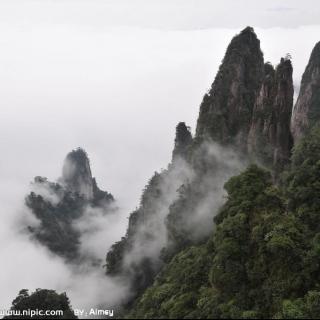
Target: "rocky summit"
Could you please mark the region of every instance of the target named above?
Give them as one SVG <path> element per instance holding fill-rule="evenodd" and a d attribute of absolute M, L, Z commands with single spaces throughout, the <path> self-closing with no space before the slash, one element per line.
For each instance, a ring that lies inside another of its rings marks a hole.
<path fill-rule="evenodd" d="M 97 185 L 95 178 L 92 177 L 89 159 L 86 153 L 83 149 L 79 148 L 70 152 L 66 157 L 63 168 L 62 177 L 58 179 L 58 182 L 51 182 L 43 177 L 36 177 L 31 185 L 31 192 L 26 198 L 26 205 L 39 222 L 37 226 L 30 226 L 29 230 L 34 238 L 54 253 L 63 257 L 68 260 L 75 260 L 80 258 L 79 251 L 81 232 L 74 227 L 74 223 L 85 216 L 88 207 L 97 208 L 101 208 L 101 213 L 108 213 L 110 210 L 110 205 L 114 202 L 114 198 L 110 193 L 100 190 Z"/>
<path fill-rule="evenodd" d="M 209 92 L 205 95 L 201 104 L 200 109 L 196 132 L 196 137 L 207 138 L 222 144 L 231 144 L 238 147 L 241 151 L 245 148 L 247 138 L 250 128 L 253 110 L 255 101 L 263 80 L 264 72 L 264 62 L 259 40 L 251 27 L 248 27 L 235 36 L 232 40 L 228 47 L 224 58 L 214 81 Z"/>

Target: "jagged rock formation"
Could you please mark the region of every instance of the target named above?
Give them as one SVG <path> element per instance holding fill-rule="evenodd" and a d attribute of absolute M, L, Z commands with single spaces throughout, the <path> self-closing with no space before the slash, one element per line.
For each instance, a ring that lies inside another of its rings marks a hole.
<path fill-rule="evenodd" d="M 193 244 L 201 243 L 207 239 L 213 227 L 212 218 L 224 201 L 223 184 L 233 175 L 239 173 L 244 166 L 243 155 L 248 155 L 248 140 L 250 135 L 250 154 L 260 160 L 266 160 L 259 148 L 259 137 L 264 136 L 270 149 L 267 156 L 273 160 L 271 165 L 284 162 L 288 159 L 291 146 L 289 128 L 293 94 L 292 77 L 292 68 L 289 60 L 283 59 L 275 72 L 272 66 L 264 64 L 260 43 L 252 28 L 248 27 L 232 39 L 210 92 L 206 94 L 201 105 L 195 139 L 193 139 L 189 129 L 184 123 L 179 123 L 176 128 L 175 146 L 173 152 L 172 161 L 167 170 L 154 176 L 145 190 L 139 208 L 131 214 L 126 236 L 112 247 L 107 256 L 107 275 L 123 275 L 133 283 L 133 291 L 138 294 L 152 282 L 157 272 L 164 262 L 169 262 L 176 253 Z M 177 180 L 175 170 L 187 165 L 193 179 L 187 179 L 181 174 Z M 169 184 L 174 196 L 167 197 Z M 261 119 L 264 112 L 270 114 L 268 119 Z M 234 151 L 238 149 L 240 156 Z M 175 178 L 173 184 L 171 178 Z M 158 234 L 162 235 L 160 240 Z"/>
<path fill-rule="evenodd" d="M 97 204 L 103 201 L 108 201 L 112 200 L 112 195 L 99 189 L 96 182 L 96 179 L 92 177 L 89 158 L 86 152 L 83 149 L 79 148 L 78 149 L 71 151 L 67 156 L 65 160 L 62 172 L 62 177 L 58 180 L 66 189 L 72 193 L 77 194 L 87 200 Z"/>
<path fill-rule="evenodd" d="M 309 281 L 318 270 L 318 265 L 314 264 L 314 247 L 318 240 L 318 222 L 318 217 L 312 208 L 318 206 L 318 184 L 311 179 L 312 187 L 302 179 L 311 174 L 302 166 L 291 171 L 290 182 L 281 190 L 274 184 L 286 165 L 290 163 L 293 141 L 290 129 L 293 101 L 292 66 L 289 55 L 281 60 L 276 69 L 269 63 L 265 64 L 258 39 L 252 28 L 248 27 L 232 39 L 211 89 L 204 97 L 200 109 L 195 138 L 191 137 L 184 123 L 178 124 L 172 163 L 166 172 L 152 178 L 143 196 L 140 208 L 131 215 L 126 236 L 112 248 L 107 257 L 107 273 L 115 275 L 127 274 L 135 283 L 133 300 L 155 279 L 152 286 L 136 299 L 129 316 L 140 318 L 180 317 L 229 318 L 286 317 L 287 311 L 293 312 L 291 306 L 286 307 L 287 299 L 293 299 L 299 308 L 311 298 L 320 296 L 308 290 L 318 289 L 311 282 L 304 283 L 304 275 Z M 167 200 L 165 210 L 161 210 L 165 191 L 160 185 L 167 181 L 175 162 L 179 158 L 184 159 L 192 172 L 192 179 L 183 179 L 174 186 L 178 189 L 176 196 Z M 313 141 L 301 150 L 295 147 L 295 162 L 307 166 L 318 175 L 318 166 L 314 162 L 318 157 L 318 145 Z M 320 67 L 314 60 L 308 78 L 313 82 L 304 86 L 309 93 L 305 110 L 311 109 L 314 116 L 319 92 L 318 72 Z M 229 180 L 225 185 L 228 196 L 226 202 L 222 186 L 231 176 L 239 173 L 243 168 L 243 159 L 261 164 L 269 169 L 273 174 L 254 165 L 240 175 Z M 153 245 L 146 249 L 145 244 L 156 239 L 158 230 L 167 232 L 162 240 L 163 250 L 151 250 L 155 255 L 144 255 Z M 308 245 L 304 242 L 306 226 L 299 221 L 303 212 L 313 233 L 308 235 Z M 139 256 L 139 263 L 132 263 L 132 256 Z M 312 314 L 310 303 L 306 308 L 305 314 Z M 308 162 L 304 162 L 306 150 L 310 151 Z M 295 212 L 287 212 L 289 203 Z M 314 50 L 312 57 L 316 56 L 318 51 Z M 290 194 L 286 199 L 282 192 Z M 157 268 L 151 268 L 155 260 Z M 212 222 L 215 215 L 215 229 Z M 296 199 L 300 207 L 295 206 Z"/>
<path fill-rule="evenodd" d="M 81 149 L 77 149 L 70 152 L 67 156 L 64 163 L 62 176 L 61 181 L 70 192 L 77 193 L 82 196 L 88 200 L 91 200 L 93 197 L 93 182 L 91 170 L 89 160 L 85 151 Z"/>
<path fill-rule="evenodd" d="M 172 155 L 172 163 L 177 158 L 181 157 L 182 158 L 187 159 L 188 155 L 188 151 L 190 150 L 193 140 L 192 135 L 190 131 L 190 128 L 186 126 L 185 122 L 181 122 L 177 125 L 176 129 L 176 133 L 174 149 Z"/>
<path fill-rule="evenodd" d="M 320 117 L 320 42 L 318 42 L 312 51 L 310 59 L 302 78 L 301 84 L 300 91 L 293 113 L 291 127 L 292 134 L 294 138 L 295 143 L 299 142 L 302 136 L 310 130 L 315 124 L 319 123 Z"/>
<path fill-rule="evenodd" d="M 263 82 L 254 107 L 250 131 L 248 138 L 248 151 L 253 159 L 277 172 L 282 170 L 284 165 L 288 163 L 290 156 L 290 151 L 292 148 L 292 139 L 290 129 L 291 114 L 293 105 L 293 93 L 294 93 L 292 76 L 293 68 L 290 60 L 282 58 L 279 65 L 274 69 L 272 65 L 268 63 L 265 64 L 265 74 Z"/>
<path fill-rule="evenodd" d="M 188 127 L 183 123 L 179 123 L 176 128 L 175 147 L 173 153 L 173 158 L 167 169 L 155 174 L 150 180 L 143 193 L 139 208 L 130 215 L 128 228 L 125 237 L 113 245 L 106 258 L 107 275 L 121 277 L 131 284 L 132 293 L 129 304 L 151 284 L 164 263 L 170 260 L 175 253 L 193 243 L 200 243 L 207 240 L 213 226 L 212 216 L 223 202 L 223 183 L 234 174 L 240 171 L 242 164 L 233 151 L 215 144 L 205 142 L 201 144 L 194 143 Z"/>
<path fill-rule="evenodd" d="M 292 140 L 290 132 L 290 126 L 293 98 L 292 64 L 289 58 L 282 58 L 275 71 L 270 63 L 264 64 L 263 55 L 260 48 L 260 42 L 252 28 L 248 27 L 232 39 L 214 82 L 208 94 L 205 95 L 200 108 L 196 137 L 201 139 L 208 138 L 224 146 L 230 145 L 251 158 L 253 161 L 257 161 L 278 173 L 289 160 L 292 145 Z"/>
<path fill-rule="evenodd" d="M 320 217 L 318 213 L 320 208 L 319 191 L 320 168 L 319 164 L 320 152 L 320 127 L 312 128 L 310 134 L 304 137 L 294 150 L 292 162 L 281 189 L 273 184 L 270 172 L 253 165 L 239 175 L 231 178 L 225 185 L 228 195 L 227 199 L 215 219 L 216 226 L 207 242 L 200 245 L 191 245 L 178 253 L 161 271 L 154 282 L 135 303 L 129 312 L 128 318 L 145 319 L 174 318 L 189 319 L 193 318 L 208 319 L 319 319 L 320 295 L 319 287 L 320 281 L 319 255 L 320 237 Z"/>
<path fill-rule="evenodd" d="M 26 198 L 26 204 L 39 222 L 38 226 L 28 227 L 34 238 L 47 247 L 54 253 L 59 255 L 69 260 L 73 260 L 79 258 L 79 243 L 81 234 L 73 225 L 75 221 L 83 216 L 87 207 L 102 207 L 104 212 L 108 212 L 110 204 L 114 201 L 113 197 L 110 193 L 100 190 L 97 185 L 96 180 L 92 177 L 89 160 L 85 151 L 80 148 L 71 152 L 67 155 L 63 170 L 62 178 L 58 179 L 58 183 L 50 182 L 45 178 L 41 177 L 36 177 L 31 185 L 32 191 Z"/>
<path fill-rule="evenodd" d="M 260 42 L 257 37 L 252 28 L 248 27 L 238 35 L 233 38 L 227 49 L 225 56 L 210 90 L 204 97 L 200 107 L 200 111 L 196 131 L 196 137 L 209 138 L 216 142 L 224 145 L 231 144 L 238 147 L 243 151 L 246 147 L 246 142 L 251 123 L 251 119 L 255 100 L 263 79 L 264 69 L 263 55 L 260 48 Z"/>
<path fill-rule="evenodd" d="M 165 222 L 170 206 L 179 196 L 179 188 L 191 178 L 192 174 L 185 159 L 187 151 L 192 141 L 192 137 L 188 127 L 183 123 L 179 123 L 176 129 L 175 147 L 173 153 L 173 158 L 172 162 L 167 169 L 163 170 L 159 173 L 156 172 L 143 191 L 139 208 L 132 212 L 129 218 L 129 222 L 126 234 L 121 240 L 113 245 L 106 258 L 106 271 L 109 276 L 119 276 L 125 279 L 131 286 L 133 297 L 142 292 L 147 286 L 151 284 L 155 276 L 163 264 L 161 257 L 161 252 L 167 243 L 167 232 Z"/>
<path fill-rule="evenodd" d="M 136 294 L 141 293 L 146 287 L 152 283 L 154 277 L 158 270 L 160 261 L 154 254 L 152 250 L 157 240 L 156 228 L 159 233 L 163 227 L 157 215 L 162 213 L 158 211 L 163 206 L 165 201 L 164 196 L 164 191 L 162 187 L 166 173 L 162 172 L 161 174 L 157 173 L 151 178 L 142 195 L 141 200 L 140 207 L 130 214 L 128 228 L 125 236 L 118 242 L 113 245 L 107 255 L 106 262 L 107 274 L 111 276 L 120 276 L 130 283 L 133 289 Z"/>

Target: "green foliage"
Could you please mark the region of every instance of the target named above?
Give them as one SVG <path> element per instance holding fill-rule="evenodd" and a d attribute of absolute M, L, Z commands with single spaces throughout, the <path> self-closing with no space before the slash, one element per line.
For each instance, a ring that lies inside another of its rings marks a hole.
<path fill-rule="evenodd" d="M 186 318 L 191 316 L 205 318 L 217 317 L 222 318 L 232 317 L 237 318 L 241 317 L 243 312 L 250 312 L 251 316 L 255 312 L 248 296 L 250 279 L 249 271 L 255 267 L 254 260 L 251 261 L 250 256 L 255 249 L 251 241 L 250 230 L 257 221 L 258 209 L 267 203 L 267 208 L 262 212 L 267 216 L 270 207 L 276 211 L 281 209 L 282 201 L 277 194 L 271 187 L 270 175 L 256 166 L 252 166 L 240 176 L 232 178 L 225 186 L 228 192 L 228 201 L 217 218 L 217 227 L 212 240 L 205 245 L 197 247 L 191 247 L 176 256 L 163 271 L 152 287 L 146 291 L 130 316 L 135 317 L 158 317 L 166 316 L 170 318 L 175 318 L 179 317 Z M 264 230 L 259 233 L 268 232 Z"/>
<path fill-rule="evenodd" d="M 181 186 L 179 190 L 179 197 L 170 207 L 169 213 L 166 219 L 166 224 L 170 246 L 169 244 L 163 252 L 163 259 L 166 261 L 170 261 L 170 260 L 174 254 L 195 243 L 195 241 L 190 231 L 190 226 L 188 223 L 188 219 L 193 213 L 195 211 L 200 199 L 201 199 L 201 194 L 200 190 L 196 188 L 194 184 L 187 184 Z"/>
<path fill-rule="evenodd" d="M 50 311 L 62 311 L 64 315 L 57 315 L 53 316 L 45 315 L 36 317 L 39 319 L 77 319 L 73 312 L 68 298 L 65 293 L 59 294 L 52 290 L 38 289 L 30 295 L 27 289 L 22 289 L 19 293 L 17 297 L 13 300 L 11 310 L 14 315 L 5 317 L 5 319 L 27 319 L 30 317 L 18 315 L 18 313 L 22 314 L 23 311 L 33 310 Z"/>
<path fill-rule="evenodd" d="M 80 217 L 83 211 L 85 205 L 85 201 L 82 197 L 74 195 L 69 192 L 64 193 L 62 190 L 63 196 L 60 202 L 55 205 L 53 204 L 42 196 L 31 192 L 26 199 L 26 205 L 30 208 L 32 212 L 40 222 L 40 226 L 33 228 L 29 228 L 32 233 L 37 240 L 49 248 L 53 252 L 68 259 L 73 260 L 78 256 L 79 242 L 80 235 L 78 231 L 73 228 L 72 221 Z M 48 183 L 48 186 L 53 193 L 63 188 L 58 184 Z"/>
<path fill-rule="evenodd" d="M 163 317 L 174 318 L 284 318 L 317 318 L 320 314 L 320 295 L 318 290 L 320 286 L 320 233 L 312 231 L 309 226 L 297 213 L 304 202 L 295 202 L 294 210 L 288 211 L 287 205 L 293 194 L 287 190 L 285 186 L 282 190 L 274 186 L 269 172 L 253 165 L 244 172 L 228 181 L 225 185 L 228 195 L 227 201 L 215 218 L 216 226 L 211 240 L 205 245 L 189 247 L 174 257 L 157 278 L 154 284 L 138 300 L 128 317 L 137 318 L 159 318 Z M 304 142 L 295 151 L 292 170 L 288 176 L 288 189 L 292 188 L 292 181 L 302 168 L 300 164 L 306 162 L 316 165 L 317 161 L 312 158 L 318 156 L 317 152 L 304 150 L 310 146 Z M 297 163 L 300 151 L 303 158 Z"/>
<path fill-rule="evenodd" d="M 302 139 L 301 143 L 295 148 L 292 160 L 292 167 L 290 172 L 288 173 L 286 181 L 286 189 L 290 210 L 295 211 L 297 215 L 304 223 L 308 225 L 310 229 L 320 231 L 320 217 L 318 213 L 320 210 L 320 128 L 317 126 L 312 129 L 309 135 Z"/>
<path fill-rule="evenodd" d="M 184 225 L 186 215 L 191 214 L 198 197 L 196 188 L 189 183 L 181 187 L 179 199 L 171 206 L 167 224 L 170 240 L 178 245 L 169 256 L 164 267 L 151 286 L 138 298 L 128 314 L 128 318 L 244 318 L 320 318 L 320 137 L 320 129 L 315 127 L 294 149 L 290 167 L 283 177 L 281 186 L 275 186 L 269 172 L 254 165 L 249 166 L 244 172 L 230 179 L 225 185 L 227 200 L 214 219 L 215 225 L 211 238 L 204 244 L 195 244 L 189 237 Z M 133 215 L 131 219 L 134 226 L 140 215 Z"/>
<path fill-rule="evenodd" d="M 271 205 L 281 205 L 281 201 L 278 196 L 274 196 L 268 188 L 272 185 L 270 173 L 261 169 L 254 165 L 252 165 L 248 170 L 238 176 L 232 178 L 225 184 L 225 188 L 228 193 L 228 200 L 215 220 L 216 223 L 220 223 L 228 215 L 234 216 L 233 215 L 239 212 L 250 212 L 257 208 Z"/>
<path fill-rule="evenodd" d="M 146 257 L 142 257 L 130 262 L 129 264 L 125 264 L 124 261 L 127 254 L 131 254 L 130 252 L 137 241 L 143 240 L 144 244 L 154 240 L 154 236 L 149 228 L 145 227 L 154 217 L 165 201 L 164 191 L 162 185 L 168 174 L 169 170 L 164 170 L 160 173 L 155 172 L 153 176 L 149 181 L 147 185 L 144 189 L 140 201 L 140 207 L 130 214 L 128 228 L 125 236 L 118 242 L 113 245 L 107 254 L 106 261 L 106 273 L 110 276 L 122 276 L 130 282 L 132 297 L 134 297 L 144 291 L 153 281 L 156 274 L 159 270 L 159 266 L 150 259 Z"/>
<path fill-rule="evenodd" d="M 277 315 L 277 318 L 286 319 L 320 319 L 320 291 L 309 291 L 304 297 L 293 300 L 284 300 L 282 303 L 282 307 L 280 311 Z"/>
<path fill-rule="evenodd" d="M 177 255 L 175 257 L 160 274 L 157 278 L 154 285 L 147 290 L 132 311 L 129 317 L 138 318 L 162 318 L 197 317 L 197 304 L 201 295 L 201 286 L 208 283 L 208 274 L 211 258 L 211 254 L 206 245 L 201 247 L 191 247 Z"/>

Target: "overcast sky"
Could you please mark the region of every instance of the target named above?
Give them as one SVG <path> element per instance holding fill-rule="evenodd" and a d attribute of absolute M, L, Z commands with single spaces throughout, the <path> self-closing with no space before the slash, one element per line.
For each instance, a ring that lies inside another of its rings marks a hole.
<path fill-rule="evenodd" d="M 0 208 L 3 222 L 16 214 L 30 180 L 37 175 L 46 176 L 53 180 L 59 176 L 65 155 L 72 149 L 80 146 L 86 149 L 91 159 L 93 173 L 101 187 L 113 193 L 128 210 L 138 205 L 141 190 L 154 171 L 166 167 L 171 157 L 175 127 L 179 121 L 186 121 L 194 130 L 201 98 L 211 85 L 228 43 L 235 34 L 248 25 L 255 27 L 266 59 L 275 64 L 288 52 L 293 56 L 294 80 L 297 87 L 313 46 L 320 40 L 320 2 L 315 0 L 265 1 L 161 0 L 0 0 L 0 136 L 1 146 L 0 169 Z"/>
<path fill-rule="evenodd" d="M 163 0 L 0 0 L 0 102 L 1 106 L 0 133 L 2 141 L 2 156 L 0 166 L 0 174 L 25 184 L 35 175 L 46 175 L 52 179 L 59 175 L 63 158 L 68 151 L 78 146 L 84 146 L 92 160 L 93 171 L 102 185 L 119 197 L 131 197 L 132 205 L 137 202 L 138 194 L 152 172 L 166 166 L 173 146 L 174 128 L 178 121 L 186 121 L 194 129 L 201 98 L 212 82 L 227 45 L 233 35 L 248 25 L 254 26 L 261 40 L 266 59 L 275 63 L 288 52 L 292 53 L 295 70 L 295 81 L 297 85 L 312 48 L 320 36 L 318 22 L 320 6 L 317 1 L 261 1 Z"/>
<path fill-rule="evenodd" d="M 226 0 L 222 1 L 210 0 L 91 0 L 1 0 L 1 21 L 5 21 L 23 24 L 29 22 L 35 23 L 74 24 L 92 26 L 132 26 L 167 29 L 185 29 L 224 28 L 240 28 L 244 25 L 253 25 L 257 27 L 284 27 L 289 28 L 308 25 L 315 25 L 319 23 L 319 2 L 315 0 L 300 1 L 296 0 L 271 0 L 267 1 L 245 0 Z"/>

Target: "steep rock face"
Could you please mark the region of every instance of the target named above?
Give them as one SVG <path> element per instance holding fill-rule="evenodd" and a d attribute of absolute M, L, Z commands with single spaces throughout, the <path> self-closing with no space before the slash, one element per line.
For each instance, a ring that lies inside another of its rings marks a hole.
<path fill-rule="evenodd" d="M 201 242 L 208 237 L 213 226 L 213 216 L 217 209 L 223 202 L 223 184 L 231 176 L 239 171 L 243 164 L 231 148 L 225 148 L 218 144 L 236 146 L 245 151 L 247 146 L 247 138 L 250 126 L 255 99 L 261 84 L 264 73 L 263 55 L 260 49 L 260 43 L 252 28 L 247 28 L 232 40 L 218 74 L 210 92 L 205 98 L 201 106 L 197 128 L 196 139 L 192 139 L 189 128 L 182 122 L 177 125 L 176 130 L 175 145 L 172 156 L 172 162 L 167 169 L 159 174 L 155 174 L 144 191 L 139 208 L 131 214 L 126 235 L 110 249 L 107 255 L 106 263 L 108 275 L 124 277 L 132 284 L 132 291 L 136 294 L 141 293 L 153 280 L 163 263 L 170 260 L 177 251 L 193 243 Z M 207 138 L 217 143 L 207 142 Z"/>
<path fill-rule="evenodd" d="M 225 185 L 228 195 L 215 220 L 216 226 L 209 241 L 204 245 L 190 246 L 177 254 L 161 271 L 154 282 L 135 303 L 128 316 L 129 319 L 176 318 L 189 319 L 193 318 L 206 319 L 266 319 L 319 318 L 320 284 L 319 272 L 320 190 L 319 182 L 320 176 L 320 129 L 317 125 L 306 135 L 293 150 L 292 160 L 281 188 L 273 185 L 270 172 L 253 165 L 239 175 L 231 178 Z"/>
<path fill-rule="evenodd" d="M 275 71 L 271 64 L 265 64 L 265 73 L 264 80 L 256 100 L 253 113 L 251 126 L 248 138 L 248 150 L 250 155 L 257 161 L 273 169 L 277 172 L 281 170 L 286 163 L 288 163 L 292 146 L 292 139 L 290 131 L 290 125 L 293 102 L 293 93 L 294 93 L 292 76 L 293 68 L 290 60 L 282 58 Z"/>
<path fill-rule="evenodd" d="M 225 144 L 232 144 L 245 150 L 247 137 L 250 127 L 252 114 L 256 96 L 263 79 L 264 69 L 263 55 L 260 48 L 260 42 L 257 37 L 252 28 L 248 27 L 238 35 L 234 37 L 228 47 L 224 58 L 217 75 L 208 94 L 205 95 L 200 107 L 200 111 L 197 124 L 196 137 L 209 138 L 218 143 Z"/>
<path fill-rule="evenodd" d="M 192 137 L 189 128 L 183 123 L 179 123 L 176 129 L 175 147 L 173 153 L 173 158 L 167 169 L 163 170 L 159 173 L 155 172 L 153 176 L 149 181 L 142 194 L 139 207 L 130 214 L 128 228 L 125 236 L 119 241 L 112 246 L 106 257 L 106 273 L 110 276 L 120 277 L 130 284 L 133 298 L 140 293 L 153 282 L 155 276 L 163 264 L 161 257 L 161 253 L 163 249 L 167 244 L 167 233 L 165 221 L 168 214 L 170 206 L 176 201 L 179 195 L 179 188 L 189 179 L 191 179 L 192 173 L 185 158 L 192 141 Z"/>
<path fill-rule="evenodd" d="M 35 239 L 48 248 L 52 252 L 69 260 L 80 259 L 79 251 L 81 232 L 74 227 L 74 222 L 83 217 L 88 207 L 97 208 L 101 208 L 101 214 L 111 212 L 111 204 L 114 200 L 110 193 L 100 190 L 97 185 L 96 180 L 92 178 L 89 160 L 85 151 L 80 148 L 68 154 L 63 169 L 63 174 L 57 183 L 48 181 L 45 177 L 36 177 L 31 185 L 31 192 L 26 198 L 26 205 L 39 222 L 37 226 L 29 227 L 29 230 Z"/>
<path fill-rule="evenodd" d="M 192 135 L 190 131 L 190 128 L 186 126 L 185 122 L 181 122 L 177 125 L 176 129 L 176 133 L 174 149 L 172 155 L 172 161 L 179 157 L 185 158 L 187 157 L 188 149 L 189 151 L 193 140 Z"/>
<path fill-rule="evenodd" d="M 175 147 L 173 152 L 172 161 L 168 169 L 153 177 L 144 191 L 139 208 L 131 214 L 126 236 L 112 247 L 107 256 L 107 275 L 126 276 L 132 283 L 133 292 L 138 296 L 154 280 L 161 267 L 173 261 L 181 251 L 191 246 L 205 244 L 213 229 L 213 218 L 219 211 L 225 201 L 224 183 L 232 176 L 239 173 L 247 163 L 247 153 L 255 160 L 268 165 L 269 169 L 278 169 L 288 161 L 292 144 L 290 125 L 293 99 L 292 66 L 289 59 L 282 59 L 276 70 L 269 64 L 264 64 L 263 55 L 260 48 L 260 43 L 252 28 L 246 28 L 231 41 L 221 66 L 209 93 L 205 95 L 201 105 L 197 126 L 196 136 L 193 140 L 185 123 L 179 123 L 176 129 Z M 191 179 L 177 179 L 172 170 L 180 165 L 175 165 L 176 159 L 186 159 L 192 175 Z M 236 187 L 253 187 L 247 194 L 254 194 L 258 186 L 249 181 Z M 175 299 L 170 289 L 165 309 Z M 245 200 L 240 211 L 244 208 L 247 213 L 247 204 Z M 156 296 L 162 299 L 162 291 Z M 237 253 L 228 254 L 228 259 Z M 190 273 L 185 273 L 188 282 Z M 157 309 L 162 303 L 155 303 Z M 176 282 L 179 291 L 180 281 Z M 168 193 L 174 196 L 168 199 Z M 159 234 L 165 235 L 159 240 Z M 233 233 L 238 236 L 238 229 Z"/>
<path fill-rule="evenodd" d="M 119 276 L 125 279 L 130 283 L 132 291 L 136 294 L 142 292 L 146 287 L 152 283 L 153 278 L 158 270 L 159 259 L 154 254 L 157 247 L 156 241 L 161 246 L 163 239 L 158 239 L 156 229 L 158 234 L 163 233 L 163 224 L 161 221 L 161 210 L 165 210 L 167 206 L 163 187 L 164 181 L 167 171 L 160 173 L 155 173 L 144 190 L 141 200 L 139 208 L 131 213 L 129 218 L 129 222 L 126 234 L 121 240 L 113 245 L 108 253 L 106 258 L 107 274 L 111 276 Z"/>
<path fill-rule="evenodd" d="M 87 155 L 85 151 L 79 148 L 70 152 L 67 156 L 65 160 L 63 168 L 63 172 L 61 181 L 65 185 L 67 189 L 84 197 L 90 201 L 93 197 L 93 180 L 89 160 Z"/>
<path fill-rule="evenodd" d="M 108 253 L 106 258 L 107 274 L 111 276 L 115 276 L 123 278 L 131 287 L 133 297 L 142 292 L 146 287 L 150 285 L 163 263 L 160 256 L 161 251 L 166 244 L 166 236 L 165 219 L 169 211 L 170 205 L 176 200 L 178 195 L 177 190 L 183 182 L 185 174 L 179 170 L 181 169 L 173 165 L 168 169 L 154 175 L 150 180 L 143 193 L 139 208 L 130 214 L 129 223 L 126 235 L 118 242 L 113 245 Z"/>
<path fill-rule="evenodd" d="M 79 148 L 70 152 L 65 159 L 62 171 L 62 177 L 58 180 L 64 187 L 64 188 L 72 193 L 77 194 L 80 196 L 96 205 L 100 205 L 104 201 L 108 202 L 114 199 L 113 198 L 112 195 L 107 192 L 100 190 L 97 184 L 96 179 L 92 177 L 90 165 L 90 161 L 86 152 L 83 149 Z"/>
<path fill-rule="evenodd" d="M 308 132 L 310 128 L 319 122 L 320 118 L 320 42 L 318 42 L 312 51 L 310 59 L 302 78 L 299 96 L 295 105 L 292 118 L 291 129 L 295 144 L 299 141 L 304 134 Z"/>

